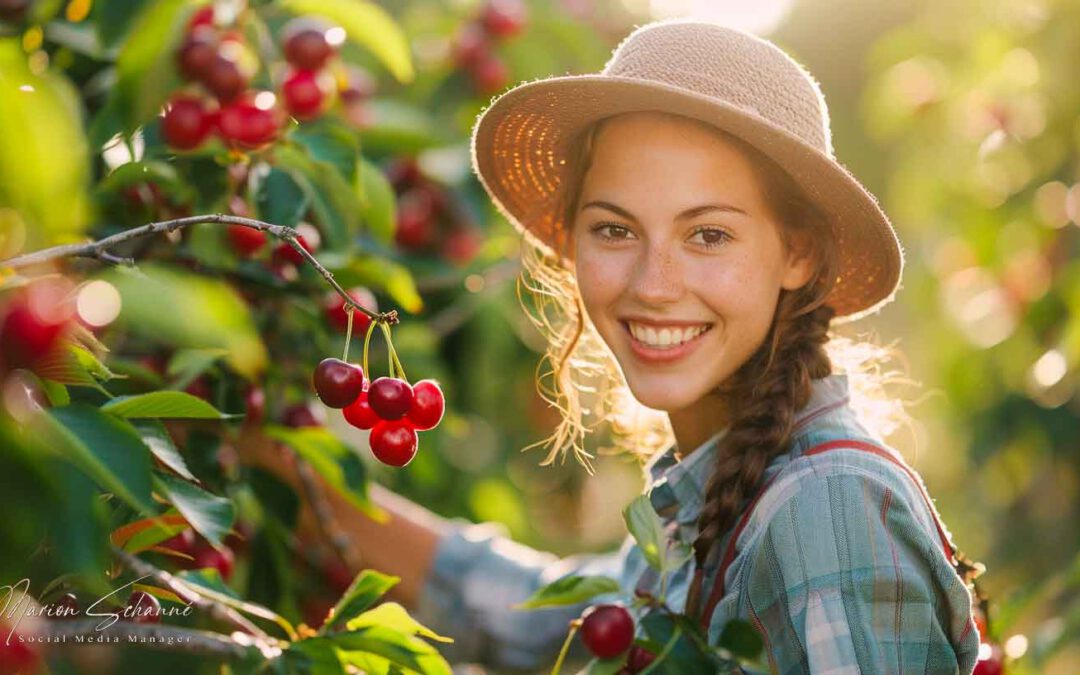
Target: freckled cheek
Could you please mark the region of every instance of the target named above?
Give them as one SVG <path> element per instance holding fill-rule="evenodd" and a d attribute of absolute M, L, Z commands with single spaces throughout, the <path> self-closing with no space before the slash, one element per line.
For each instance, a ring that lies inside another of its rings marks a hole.
<path fill-rule="evenodd" d="M 694 269 L 690 276 L 694 281 L 693 286 L 695 294 L 718 315 L 731 319 L 760 311 L 763 302 L 767 301 L 769 295 L 763 285 L 763 275 L 754 271 L 749 261 L 737 261 L 727 262 L 714 261 L 710 264 Z"/>
<path fill-rule="evenodd" d="M 587 307 L 599 305 L 613 300 L 621 294 L 626 284 L 626 265 L 619 256 L 590 255 L 587 251 L 580 254 L 576 261 L 576 271 L 579 289 Z"/>

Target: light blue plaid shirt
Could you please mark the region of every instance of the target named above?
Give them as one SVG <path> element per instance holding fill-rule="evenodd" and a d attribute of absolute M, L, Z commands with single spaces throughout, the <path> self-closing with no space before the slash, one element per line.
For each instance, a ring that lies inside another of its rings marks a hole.
<path fill-rule="evenodd" d="M 889 461 L 863 451 L 842 449 L 805 457 L 805 450 L 830 439 L 856 439 L 889 448 L 859 421 L 849 404 L 847 375 L 837 374 L 815 381 L 811 401 L 797 416 L 791 451 L 776 458 L 766 470 L 765 480 L 776 477 L 756 506 L 736 545 L 736 554 L 725 575 L 725 592 L 709 623 L 709 642 L 716 645 L 725 623 L 734 618 L 752 623 L 764 637 L 770 670 L 781 673 L 971 673 L 978 653 L 978 634 L 971 616 L 971 595 L 951 565 L 939 541 L 930 509 L 910 477 Z M 517 544 L 496 523 L 472 524 L 460 519 L 448 522 L 414 616 L 457 642 L 438 646 L 451 662 L 484 664 L 499 671 L 526 672 L 550 668 L 567 633 L 568 622 L 589 605 L 612 600 L 615 596 L 601 596 L 576 606 L 525 611 L 510 607 L 565 574 L 606 575 L 618 579 L 624 594 L 643 586 L 658 595 L 659 580 L 630 536 L 617 551 L 560 558 Z M 648 493 L 670 536 L 692 544 L 712 463 L 723 430 L 679 462 L 673 446 L 647 463 Z M 668 576 L 667 604 L 682 612 L 696 563 L 692 559 Z M 731 535 L 730 531 L 719 543 L 706 568 L 705 595 L 712 586 L 718 561 Z M 580 639 L 575 641 L 570 658 L 585 659 Z"/>

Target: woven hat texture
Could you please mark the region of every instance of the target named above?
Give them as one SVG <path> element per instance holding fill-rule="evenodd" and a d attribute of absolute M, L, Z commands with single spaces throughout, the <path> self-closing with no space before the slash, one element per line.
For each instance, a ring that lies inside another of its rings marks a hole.
<path fill-rule="evenodd" d="M 683 20 L 668 20 L 642 25 L 621 42 L 600 74 L 558 76 L 521 84 L 496 98 L 478 118 L 473 130 L 471 151 L 474 170 L 500 212 L 516 227 L 569 265 L 573 262 L 562 214 L 562 192 L 568 184 L 569 162 L 583 130 L 595 121 L 625 112 L 660 110 L 709 123 L 750 143 L 784 168 L 826 215 L 839 244 L 840 268 L 836 286 L 825 301 L 837 311 L 836 324 L 850 321 L 874 312 L 893 299 L 902 275 L 903 251 L 891 224 L 874 197 L 834 158 L 826 102 L 815 79 L 775 44 L 744 32 L 715 24 Z"/>

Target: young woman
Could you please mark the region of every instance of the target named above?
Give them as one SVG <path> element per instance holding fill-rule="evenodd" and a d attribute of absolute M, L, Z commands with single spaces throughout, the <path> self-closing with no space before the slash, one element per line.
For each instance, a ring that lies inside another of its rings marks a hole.
<path fill-rule="evenodd" d="M 550 440 L 549 462 L 571 451 L 585 464 L 583 414 L 609 422 L 622 443 L 648 456 L 646 489 L 671 538 L 691 544 L 695 555 L 666 580 L 666 600 L 673 608 L 704 619 L 713 643 L 732 618 L 751 622 L 764 638 L 771 669 L 783 673 L 971 673 L 979 650 L 970 594 L 920 478 L 881 440 L 903 407 L 882 395 L 863 346 L 831 335 L 830 324 L 874 312 L 893 297 L 900 279 L 903 255 L 893 230 L 871 195 L 832 157 L 826 107 L 816 82 L 782 51 L 764 40 L 716 25 L 677 21 L 645 25 L 625 39 L 601 74 L 560 77 L 521 85 L 495 100 L 477 122 L 472 146 L 475 169 L 498 208 L 524 233 L 525 279 L 537 297 L 536 322 L 548 337 L 552 379 L 544 389 L 565 416 Z M 551 663 L 579 606 L 527 612 L 510 607 L 565 574 L 604 574 L 620 578 L 626 594 L 640 588 L 659 594 L 659 583 L 631 538 L 613 553 L 560 558 L 515 544 L 492 525 L 443 520 L 382 489 L 375 498 L 391 515 L 389 523 L 376 523 L 335 502 L 367 565 L 403 577 L 398 593 L 422 621 L 458 640 L 444 651 L 451 657 L 507 668 L 538 668 Z M 877 427 L 862 407 L 885 410 Z"/>

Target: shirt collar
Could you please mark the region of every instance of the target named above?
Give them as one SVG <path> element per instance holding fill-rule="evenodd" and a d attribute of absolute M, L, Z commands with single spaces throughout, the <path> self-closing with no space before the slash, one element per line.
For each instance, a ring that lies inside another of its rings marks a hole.
<path fill-rule="evenodd" d="M 707 482 L 711 474 L 710 467 L 720 442 L 731 427 L 725 427 L 701 444 L 681 461 L 676 457 L 677 445 L 673 444 L 649 460 L 646 465 L 647 474 L 651 479 L 650 498 L 654 507 L 661 516 L 668 517 L 677 514 L 680 522 L 695 520 L 700 510 Z M 843 373 L 835 373 L 812 382 L 812 389 L 809 401 L 795 416 L 795 430 L 821 415 L 844 405 L 849 401 L 849 389 L 848 376 Z"/>

